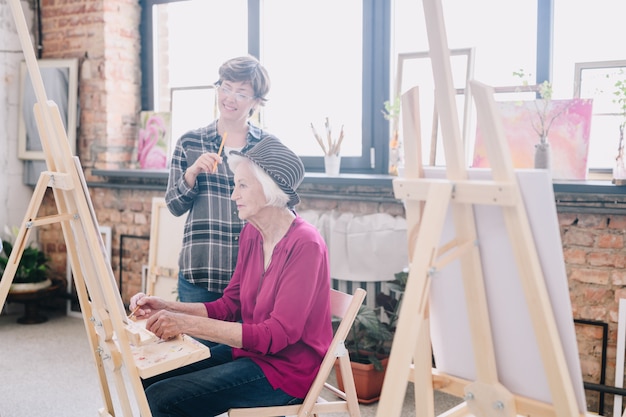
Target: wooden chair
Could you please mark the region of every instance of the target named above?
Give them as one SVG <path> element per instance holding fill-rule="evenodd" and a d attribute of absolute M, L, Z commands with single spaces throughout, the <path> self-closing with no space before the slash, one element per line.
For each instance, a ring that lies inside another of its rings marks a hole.
<path fill-rule="evenodd" d="M 320 414 L 342 412 L 347 412 L 350 417 L 361 417 L 349 356 L 344 344 L 347 335 L 351 328 L 357 313 L 366 295 L 366 291 L 358 287 L 353 296 L 336 290 L 331 290 L 331 311 L 332 315 L 341 319 L 340 323 L 322 363 L 318 373 L 303 403 L 295 405 L 251 408 L 231 409 L 228 413 L 228 417 L 239 417 L 316 416 Z M 339 360 L 339 365 L 345 392 L 340 390 L 327 382 L 330 373 L 337 359 Z M 319 400 L 321 392 L 325 388 L 340 398 L 336 401 L 329 401 Z"/>

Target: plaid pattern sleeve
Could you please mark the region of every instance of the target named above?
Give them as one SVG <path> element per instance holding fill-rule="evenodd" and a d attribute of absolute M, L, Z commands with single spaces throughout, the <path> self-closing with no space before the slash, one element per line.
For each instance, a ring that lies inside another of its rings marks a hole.
<path fill-rule="evenodd" d="M 178 140 L 171 160 L 169 180 L 165 198 L 169 210 L 176 216 L 186 215 L 181 253 L 179 257 L 179 269 L 186 280 L 214 292 L 222 292 L 230 280 L 235 267 L 239 243 L 239 234 L 244 223 L 239 219 L 235 203 L 230 198 L 234 185 L 233 175 L 226 162 L 218 165 L 217 172 L 199 174 L 194 187 L 189 187 L 184 180 L 184 172 L 204 152 L 218 152 L 221 139 L 217 132 L 217 123 L 213 122 L 209 126 L 187 132 Z M 246 150 L 258 142 L 264 133 L 250 125 Z"/>

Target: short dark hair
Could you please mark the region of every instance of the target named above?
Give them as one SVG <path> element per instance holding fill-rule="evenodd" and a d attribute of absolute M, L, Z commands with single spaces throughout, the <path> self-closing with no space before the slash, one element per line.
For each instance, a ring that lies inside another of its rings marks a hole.
<path fill-rule="evenodd" d="M 266 100 L 266 96 L 270 88 L 270 79 L 266 69 L 260 63 L 255 57 L 248 55 L 230 59 L 221 65 L 219 69 L 219 80 L 216 84 L 220 85 L 223 81 L 240 82 L 249 82 L 254 92 L 254 98 L 260 100 L 262 105 Z"/>

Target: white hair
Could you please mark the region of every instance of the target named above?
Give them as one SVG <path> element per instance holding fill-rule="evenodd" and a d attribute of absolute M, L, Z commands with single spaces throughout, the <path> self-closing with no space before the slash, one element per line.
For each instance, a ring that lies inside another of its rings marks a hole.
<path fill-rule="evenodd" d="M 289 197 L 277 184 L 263 169 L 246 157 L 234 154 L 230 154 L 228 157 L 228 166 L 234 174 L 241 164 L 242 163 L 246 163 L 251 167 L 254 177 L 258 180 L 262 187 L 266 200 L 266 206 L 282 207 L 286 207 L 289 201 Z"/>

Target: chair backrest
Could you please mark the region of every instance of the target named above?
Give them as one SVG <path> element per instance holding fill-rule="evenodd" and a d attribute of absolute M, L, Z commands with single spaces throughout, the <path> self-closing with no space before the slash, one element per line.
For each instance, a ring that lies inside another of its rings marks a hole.
<path fill-rule="evenodd" d="M 312 385 L 310 390 L 303 403 L 303 409 L 306 410 L 316 402 L 324 386 L 337 393 L 339 390 L 326 384 L 329 375 L 337 359 L 338 358 L 348 365 L 349 372 L 346 372 L 344 366 L 340 366 L 344 383 L 345 399 L 348 403 L 348 408 L 355 407 L 358 409 L 358 401 L 356 395 L 352 373 L 349 367 L 349 357 L 346 349 L 344 343 L 353 323 L 366 295 L 366 291 L 358 287 L 353 295 L 336 290 L 331 290 L 331 312 L 333 316 L 341 319 L 340 323 L 320 367 L 318 374 Z M 349 415 L 357 415 L 358 411 L 351 410 Z"/>
<path fill-rule="evenodd" d="M 321 365 L 317 375 L 306 397 L 301 405 L 250 408 L 244 409 L 230 409 L 228 415 L 232 417 L 254 417 L 288 415 L 307 416 L 316 415 L 320 413 L 348 412 L 351 417 L 360 417 L 360 411 L 348 353 L 344 343 L 366 294 L 365 290 L 358 287 L 353 295 L 332 289 L 330 296 L 331 312 L 333 316 L 341 320 Z M 344 388 L 344 392 L 326 382 L 337 359 L 338 361 Z M 318 403 L 321 392 L 325 387 L 343 400 L 341 401 Z"/>

